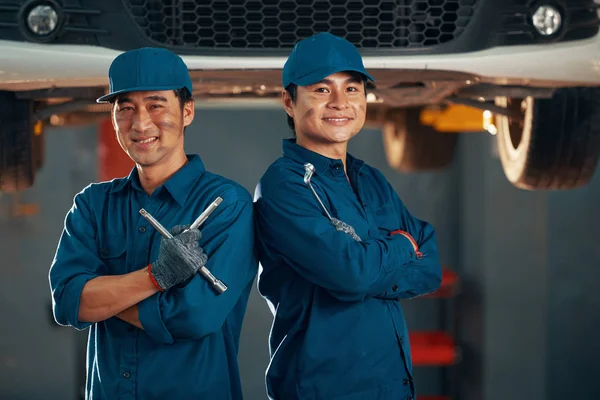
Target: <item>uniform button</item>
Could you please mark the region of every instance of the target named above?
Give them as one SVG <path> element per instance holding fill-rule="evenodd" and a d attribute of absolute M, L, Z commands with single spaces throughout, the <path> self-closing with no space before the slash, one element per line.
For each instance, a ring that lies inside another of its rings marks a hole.
<path fill-rule="evenodd" d="M 335 164 L 334 168 L 337 170 L 339 170 L 341 167 L 341 165 L 339 164 Z"/>
<path fill-rule="evenodd" d="M 403 343 L 403 338 L 400 338 L 399 341 L 402 346 Z"/>
<path fill-rule="evenodd" d="M 146 227 L 144 226 L 140 226 L 138 229 L 139 232 L 141 233 L 145 233 L 146 231 Z"/>
<path fill-rule="evenodd" d="M 404 386 L 408 386 L 410 382 L 409 379 L 403 379 L 402 383 L 403 383 Z"/>
<path fill-rule="evenodd" d="M 392 288 L 393 291 L 395 292 L 399 290 L 399 289 L 398 285 L 394 285 Z"/>
<path fill-rule="evenodd" d="M 100 250 L 101 254 L 101 255 L 106 256 L 108 255 L 109 251 L 107 248 L 104 248 Z"/>
<path fill-rule="evenodd" d="M 126 379 L 129 379 L 131 377 L 131 373 L 128 371 L 124 371 L 126 372 L 123 372 L 122 376 Z"/>
<path fill-rule="evenodd" d="M 361 204 L 365 207 L 368 205 L 366 204 L 368 203 L 364 202 Z"/>

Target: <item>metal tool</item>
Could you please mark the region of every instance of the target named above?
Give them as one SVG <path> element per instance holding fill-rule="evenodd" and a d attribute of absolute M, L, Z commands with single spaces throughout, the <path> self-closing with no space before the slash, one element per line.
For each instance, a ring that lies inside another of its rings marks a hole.
<path fill-rule="evenodd" d="M 356 233 L 353 227 L 346 223 L 336 218 L 332 217 L 323 203 L 316 192 L 311 183 L 311 178 L 315 171 L 315 167 L 310 163 L 303 164 L 305 169 L 304 182 L 312 191 L 314 195 L 329 219 L 333 224 L 335 226 L 336 230 L 341 231 L 349 235 L 356 241 L 362 241 L 360 237 Z"/>
<path fill-rule="evenodd" d="M 221 203 L 224 200 L 220 197 L 217 197 L 207 208 L 206 210 L 202 212 L 200 216 L 191 224 L 189 228 L 187 228 L 184 232 L 192 229 L 196 229 L 200 227 L 212 213 Z"/>
<path fill-rule="evenodd" d="M 213 275 L 204 265 L 199 270 L 200 274 L 211 284 L 219 295 L 227 290 L 227 286 Z M 142 208 L 139 212 L 162 236 L 168 239 L 172 239 L 173 235 L 163 226 L 148 212 Z M 221 202 L 222 200 L 219 196 L 194 222 L 188 229 L 194 229 L 199 227 L 208 217 Z M 191 227 L 195 225 L 195 228 Z"/>
<path fill-rule="evenodd" d="M 333 221 L 333 219 L 325 206 L 317 194 L 311 183 L 311 178 L 315 171 L 315 167 L 310 163 L 305 163 L 307 164 L 304 164 L 305 173 L 304 178 L 304 182 L 312 191 L 322 208 L 325 212 L 330 221 Z"/>
<path fill-rule="evenodd" d="M 169 239 L 173 238 L 172 234 L 165 228 L 148 212 L 143 208 L 139 210 L 139 212 L 162 236 Z"/>

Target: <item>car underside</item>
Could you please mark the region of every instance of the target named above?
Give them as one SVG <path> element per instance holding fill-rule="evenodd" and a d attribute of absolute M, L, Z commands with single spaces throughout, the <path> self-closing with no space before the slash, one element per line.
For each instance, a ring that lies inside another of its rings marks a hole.
<path fill-rule="evenodd" d="M 40 1 L 0 0 L 0 191 L 17 191 L 30 187 L 43 161 L 43 126 L 88 123 L 107 116 L 111 106 L 95 104 L 95 99 L 107 92 L 107 66 L 120 51 L 143 46 L 167 47 L 183 56 L 194 82 L 194 97 L 197 102 L 236 102 L 277 103 L 281 96 L 281 70 L 286 56 L 297 40 L 323 30 L 345 37 L 359 47 L 366 67 L 377 81 L 368 87 L 368 126 L 381 129 L 388 163 L 400 172 L 442 169 L 452 162 L 458 132 L 486 131 L 497 136 L 499 153 L 506 176 L 515 186 L 526 189 L 568 189 L 586 184 L 593 175 L 600 151 L 600 51 L 597 6 L 593 0 L 528 1 L 506 0 L 447 0 L 223 1 L 108 0 L 104 1 Z"/>

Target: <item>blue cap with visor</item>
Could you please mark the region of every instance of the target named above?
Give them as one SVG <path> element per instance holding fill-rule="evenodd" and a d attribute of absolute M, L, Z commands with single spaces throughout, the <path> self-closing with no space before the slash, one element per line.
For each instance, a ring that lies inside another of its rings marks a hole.
<path fill-rule="evenodd" d="M 186 88 L 192 93 L 192 83 L 187 66 L 178 55 L 166 49 L 145 47 L 122 53 L 114 59 L 109 69 L 110 93 L 97 99 L 98 103 L 112 102 L 118 94 L 138 91 L 151 91 L 174 90 Z"/>
<path fill-rule="evenodd" d="M 361 73 L 367 80 L 375 81 L 373 77 L 366 72 L 361 56 L 357 48 L 346 39 L 324 32 L 302 40 L 296 44 L 284 66 L 282 76 L 283 87 L 287 88 L 292 82 L 298 86 L 307 86 L 318 82 L 330 75 L 340 72 L 348 71 Z"/>

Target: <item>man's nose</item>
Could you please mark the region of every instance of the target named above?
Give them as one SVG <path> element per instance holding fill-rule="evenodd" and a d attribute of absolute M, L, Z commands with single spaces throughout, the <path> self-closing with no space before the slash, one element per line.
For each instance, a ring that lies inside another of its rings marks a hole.
<path fill-rule="evenodd" d="M 143 132 L 151 123 L 151 119 L 149 114 L 145 107 L 139 107 L 134 114 L 133 118 L 132 129 L 133 129 L 139 132 Z"/>
<path fill-rule="evenodd" d="M 329 103 L 328 106 L 335 109 L 342 110 L 347 108 L 348 106 L 348 99 L 345 90 L 341 89 L 333 89 L 331 93 L 331 98 Z"/>

